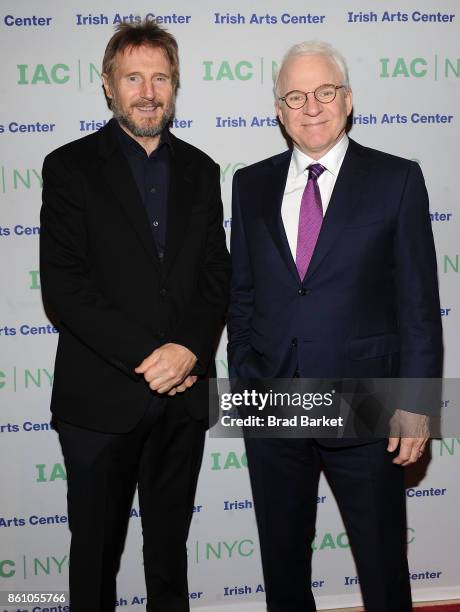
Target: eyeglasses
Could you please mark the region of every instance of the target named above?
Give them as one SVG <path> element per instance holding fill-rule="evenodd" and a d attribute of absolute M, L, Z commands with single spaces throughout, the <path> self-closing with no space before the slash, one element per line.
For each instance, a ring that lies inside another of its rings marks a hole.
<path fill-rule="evenodd" d="M 324 104 L 330 103 L 335 99 L 337 90 L 345 87 L 344 85 L 322 84 L 313 91 L 303 92 L 296 90 L 290 91 L 284 96 L 279 98 L 280 101 L 284 101 L 289 108 L 297 110 L 303 107 L 306 103 L 308 98 L 308 94 L 312 93 L 317 101 Z"/>

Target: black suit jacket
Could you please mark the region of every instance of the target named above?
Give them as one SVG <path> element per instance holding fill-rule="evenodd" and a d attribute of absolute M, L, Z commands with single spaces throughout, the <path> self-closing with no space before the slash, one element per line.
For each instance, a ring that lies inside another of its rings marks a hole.
<path fill-rule="evenodd" d="M 187 346 L 198 358 L 197 371 L 201 378 L 191 389 L 169 401 L 184 404 L 194 418 L 206 418 L 208 411 L 208 376 L 215 375 L 213 354 L 226 307 L 230 266 L 223 227 L 219 167 L 203 152 L 171 135 L 172 148 L 165 260 L 160 264 L 145 209 L 126 160 L 109 123 L 98 132 L 63 146 L 46 157 L 43 168 L 43 204 L 41 214 L 41 282 L 45 305 L 59 322 L 60 334 L 56 359 L 51 409 L 58 418 L 76 425 L 107 432 L 124 432 L 134 428 L 154 396 L 142 378 L 134 373 L 134 368 L 156 348 L 168 341 Z"/>
<path fill-rule="evenodd" d="M 435 252 L 428 207 L 428 198 L 420 167 L 416 163 L 364 147 L 350 140 L 330 201 L 312 259 L 305 278 L 300 279 L 289 247 L 281 217 L 282 200 L 292 152 L 288 151 L 238 171 L 234 177 L 231 251 L 233 266 L 231 300 L 228 319 L 230 375 L 236 378 L 290 378 L 297 371 L 303 378 L 437 378 L 442 373 L 442 338 Z M 414 396 L 404 398 L 399 408 L 415 412 L 427 412 Z"/>

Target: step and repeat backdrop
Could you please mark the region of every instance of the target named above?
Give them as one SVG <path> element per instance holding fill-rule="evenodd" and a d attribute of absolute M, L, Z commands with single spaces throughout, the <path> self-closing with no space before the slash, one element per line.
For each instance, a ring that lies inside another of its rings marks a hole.
<path fill-rule="evenodd" d="M 458 234 L 460 179 L 458 164 L 460 108 L 460 10 L 456 1 L 363 2 L 358 0 L 307 2 L 299 0 L 234 1 L 140 0 L 136 2 L 85 0 L 79 2 L 4 0 L 0 8 L 1 90 L 0 125 L 0 249 L 1 259 L 0 334 L 0 590 L 49 590 L 67 588 L 69 535 L 66 511 L 66 474 L 56 434 L 50 427 L 48 409 L 58 333 L 42 311 L 38 251 L 43 157 L 52 149 L 97 130 L 110 118 L 101 88 L 100 73 L 103 52 L 116 24 L 149 16 L 168 27 L 179 41 L 182 85 L 172 129 L 176 135 L 207 151 L 220 164 L 226 235 L 231 235 L 231 180 L 236 169 L 279 152 L 286 147 L 274 113 L 271 75 L 289 45 L 313 38 L 333 43 L 348 59 L 354 98 L 354 123 L 350 135 L 362 144 L 416 160 L 424 172 L 430 197 L 432 223 L 437 249 L 446 353 L 445 376 L 457 377 L 459 357 L 460 249 Z M 244 444 L 239 439 L 207 439 L 188 548 L 191 606 L 211 610 L 263 610 L 264 589 Z M 407 538 L 414 599 L 424 600 L 460 597 L 460 529 L 458 473 L 460 456 L 459 432 L 445 432 L 445 439 L 432 441 L 430 456 L 407 476 L 408 527 Z M 328 484 L 322 479 L 318 496 L 318 518 L 312 584 L 320 608 L 359 604 L 359 584 L 345 531 Z M 118 586 L 118 605 L 132 611 L 145 609 L 139 508 L 135 497 Z M 228 376 L 224 335 L 217 356 L 218 376 Z M 21 612 L 57 612 L 68 608 L 24 604 Z M 75 385 L 85 385 L 85 380 L 75 371 Z M 452 406 L 457 398 L 443 397 Z"/>

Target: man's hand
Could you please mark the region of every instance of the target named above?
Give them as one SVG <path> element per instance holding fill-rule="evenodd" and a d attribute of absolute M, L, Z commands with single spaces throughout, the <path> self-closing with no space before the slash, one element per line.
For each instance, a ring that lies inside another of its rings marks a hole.
<path fill-rule="evenodd" d="M 189 388 L 197 381 L 197 376 L 190 376 L 190 375 L 186 377 L 186 378 L 181 384 L 177 386 L 172 388 L 168 393 L 168 396 L 173 396 L 177 393 L 181 393 L 188 389 Z"/>
<path fill-rule="evenodd" d="M 167 393 L 175 388 L 180 391 L 184 391 L 196 381 L 196 377 L 190 377 L 188 376 L 197 361 L 196 356 L 188 349 L 181 345 L 173 343 L 167 343 L 154 351 L 147 357 L 143 361 L 140 365 L 135 368 L 136 374 L 142 374 L 149 385 L 150 389 L 159 393 Z"/>
<path fill-rule="evenodd" d="M 430 434 L 429 429 L 429 416 L 417 414 L 397 409 L 392 417 L 390 421 L 390 436 L 387 451 L 394 452 L 400 443 L 399 455 L 393 459 L 393 463 L 400 465 L 405 466 L 415 463 L 422 455 L 425 449 Z"/>

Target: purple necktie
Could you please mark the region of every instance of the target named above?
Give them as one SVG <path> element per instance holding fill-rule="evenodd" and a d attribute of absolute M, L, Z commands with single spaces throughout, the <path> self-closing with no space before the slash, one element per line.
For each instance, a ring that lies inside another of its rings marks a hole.
<path fill-rule="evenodd" d="M 313 164 L 308 167 L 309 175 L 305 189 L 302 196 L 299 218 L 298 229 L 296 253 L 296 265 L 300 278 L 304 278 L 314 251 L 323 220 L 323 214 L 321 197 L 317 181 L 318 177 L 324 172 L 325 168 L 320 164 Z"/>

